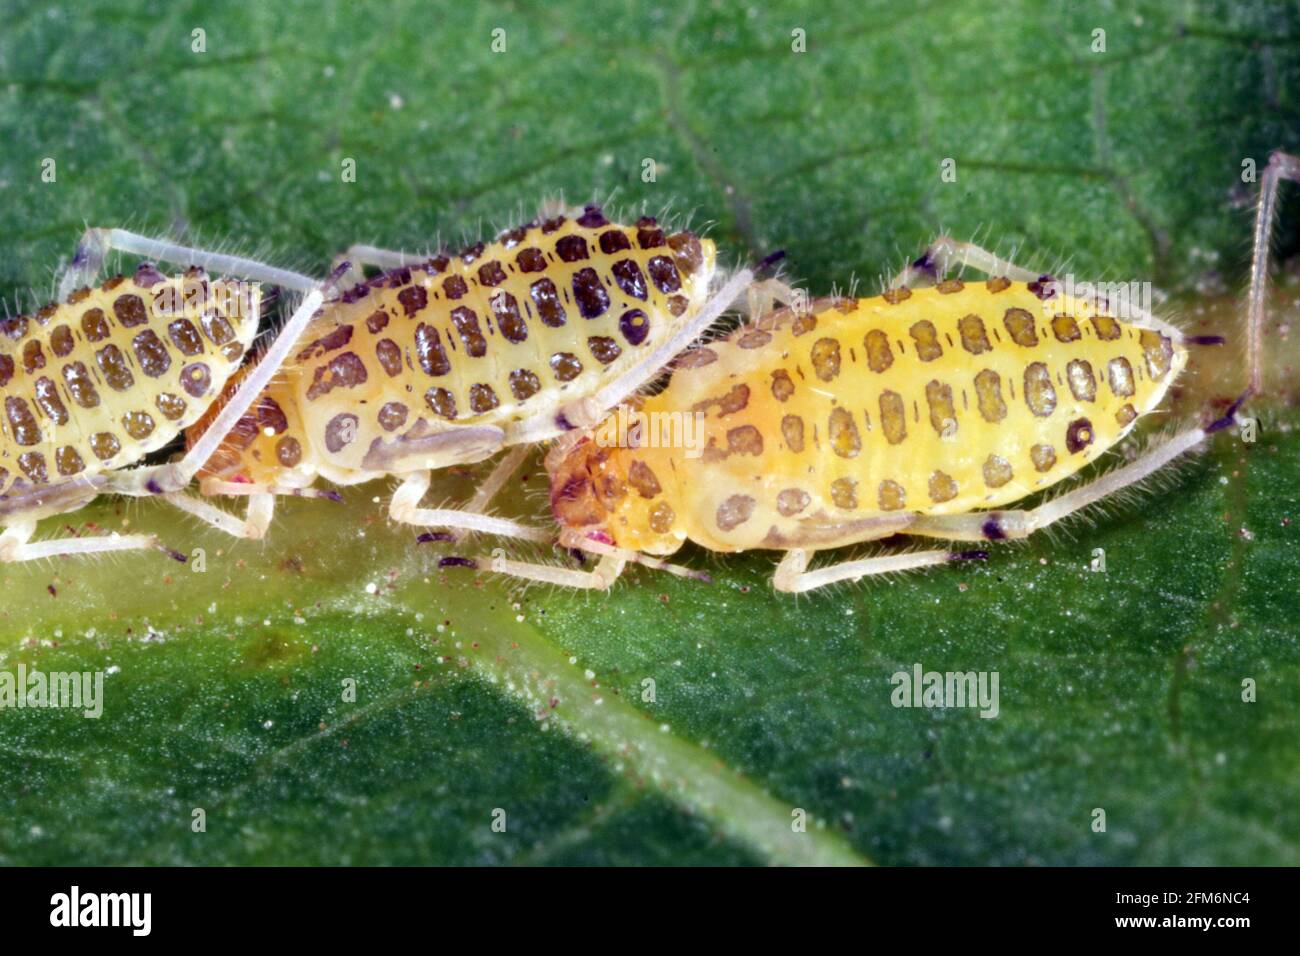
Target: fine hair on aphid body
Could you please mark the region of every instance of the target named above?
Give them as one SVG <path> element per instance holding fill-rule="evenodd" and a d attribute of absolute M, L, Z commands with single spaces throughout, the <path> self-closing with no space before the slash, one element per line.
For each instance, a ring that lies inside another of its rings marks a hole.
<path fill-rule="evenodd" d="M 581 588 L 607 589 L 630 561 L 698 579 L 707 576 L 661 561 L 689 539 L 714 552 L 772 549 L 785 552 L 772 580 L 778 591 L 803 592 L 861 578 L 987 556 L 983 549 L 887 554 L 809 570 L 811 554 L 899 534 L 980 543 L 1022 539 L 1149 479 L 1235 422 L 1244 402 L 1261 390 L 1260 351 L 1268 245 L 1278 185 L 1283 178 L 1300 179 L 1300 159 L 1275 153 L 1262 179 L 1246 330 L 1250 382 L 1223 417 L 1152 444 L 1131 462 L 1023 511 L 1006 506 L 1059 484 L 1121 441 L 1143 416 L 1155 411 L 1188 362 L 1188 346 L 1223 341 L 1187 335 L 1134 302 L 1123 303 L 1125 315 L 1103 296 L 1074 294 L 1071 282 L 1023 269 L 973 244 L 940 238 L 874 299 L 832 298 L 767 314 L 679 358 L 667 389 L 635 403 L 638 416 L 705 414 L 705 447 L 698 457 L 659 443 L 601 441 L 602 427 L 561 439 L 547 456 L 551 510 L 559 525 L 558 545 L 601 555 L 592 572 L 512 560 L 499 550 L 487 558 L 454 561 L 521 579 Z M 508 521 L 490 529 L 471 514 L 447 518 L 447 525 L 536 540 L 535 529 Z M 984 281 L 948 276 L 955 265 L 984 273 Z M 779 298 L 803 305 L 788 288 Z"/>

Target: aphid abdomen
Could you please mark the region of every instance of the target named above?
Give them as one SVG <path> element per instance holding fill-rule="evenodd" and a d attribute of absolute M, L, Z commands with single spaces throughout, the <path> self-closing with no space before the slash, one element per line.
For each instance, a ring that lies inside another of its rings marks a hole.
<path fill-rule="evenodd" d="M 659 553 L 685 535 L 714 550 L 833 547 L 874 536 L 888 516 L 954 514 L 1001 507 L 1066 478 L 1120 440 L 1138 417 L 1154 409 L 1187 360 L 1183 347 L 1169 334 L 1094 314 L 1088 301 L 1042 301 L 1027 285 L 996 279 L 986 283 L 946 282 L 935 288 L 819 307 L 812 316 L 777 316 L 712 344 L 659 395 L 646 400 L 643 411 L 650 414 L 705 412 L 704 444 L 697 458 L 680 448 L 618 449 L 600 469 L 625 476 L 637 467 L 655 475 L 658 494 L 620 497 L 608 525 L 621 545 Z"/>
<path fill-rule="evenodd" d="M 325 306 L 319 335 L 303 346 L 291 373 L 312 453 L 336 471 L 370 475 L 390 470 L 393 449 L 451 425 L 492 425 L 503 428 L 594 393 L 680 327 L 705 301 L 714 266 L 714 246 L 685 231 L 668 237 L 651 218 L 630 227 L 609 223 L 595 206 L 574 221 L 562 217 L 508 231 L 495 241 L 377 277 Z M 414 470 L 431 465 L 417 455 L 403 462 L 397 470 Z"/>
<path fill-rule="evenodd" d="M 130 465 L 168 443 L 203 414 L 238 365 L 257 332 L 261 293 L 244 283 L 208 279 L 196 269 L 180 277 L 166 277 L 150 266 L 143 266 L 131 277 L 114 277 L 97 288 L 76 290 L 64 303 L 48 305 L 31 316 L 19 316 L 0 321 L 0 392 L 5 406 L 0 421 L 0 492 L 12 493 L 22 487 L 56 483 Z"/>

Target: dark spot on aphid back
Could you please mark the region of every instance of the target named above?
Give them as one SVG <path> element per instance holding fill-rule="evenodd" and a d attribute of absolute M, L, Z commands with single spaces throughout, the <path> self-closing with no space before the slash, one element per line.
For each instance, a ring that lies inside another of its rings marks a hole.
<path fill-rule="evenodd" d="M 122 417 L 122 425 L 129 436 L 138 441 L 144 441 L 154 432 L 155 424 L 153 417 L 146 412 L 138 410 L 134 410 L 129 412 Z"/>
<path fill-rule="evenodd" d="M 1004 315 L 1004 324 L 1013 341 L 1018 345 L 1024 347 L 1035 347 L 1038 343 L 1034 318 L 1032 314 L 1021 308 L 1009 308 Z"/>
<path fill-rule="evenodd" d="M 62 324 L 53 329 L 50 335 L 50 346 L 55 357 L 61 358 L 67 356 L 73 349 L 75 345 L 75 340 L 71 330 L 68 325 Z"/>
<path fill-rule="evenodd" d="M 588 346 L 593 356 L 604 365 L 610 365 L 621 353 L 621 348 L 614 339 L 602 336 L 593 336 L 588 339 Z"/>
<path fill-rule="evenodd" d="M 332 358 L 327 365 L 316 368 L 312 382 L 306 393 L 307 399 L 313 401 L 337 388 L 351 388 L 365 383 L 368 377 L 365 364 L 355 352 L 346 352 Z"/>
<path fill-rule="evenodd" d="M 477 358 L 485 355 L 487 350 L 486 340 L 482 334 L 476 312 L 463 306 L 452 310 L 451 319 L 457 330 L 465 347 L 466 353 L 471 357 Z"/>
<path fill-rule="evenodd" d="M 631 249 L 631 242 L 625 232 L 619 229 L 611 229 L 601 234 L 599 238 L 599 245 L 602 252 L 607 255 L 613 255 L 619 252 Z"/>
<path fill-rule="evenodd" d="M 668 237 L 668 244 L 674 251 L 674 261 L 680 271 L 686 275 L 690 275 L 697 271 L 703 262 L 703 250 L 698 238 L 689 232 L 681 232 Z"/>
<path fill-rule="evenodd" d="M 39 425 L 26 400 L 15 396 L 5 398 L 5 409 L 15 440 L 19 445 L 26 446 L 36 445 L 41 439 L 41 431 Z"/>
<path fill-rule="evenodd" d="M 600 206 L 595 204 L 588 204 L 584 209 L 583 215 L 577 219 L 577 224 L 586 228 L 598 228 L 605 225 L 608 225 L 608 221 L 604 215 Z"/>
<path fill-rule="evenodd" d="M 119 440 L 111 432 L 100 432 L 91 436 L 90 443 L 91 449 L 100 460 L 106 461 L 117 455 L 121 450 Z"/>
<path fill-rule="evenodd" d="M 45 456 L 37 452 L 26 452 L 18 456 L 18 464 L 20 469 L 32 483 L 41 484 L 48 482 L 48 475 Z"/>
<path fill-rule="evenodd" d="M 104 312 L 100 309 L 95 308 L 86 311 L 81 318 L 82 331 L 90 342 L 98 342 L 108 338 L 112 331 Z"/>
<path fill-rule="evenodd" d="M 138 295 L 128 294 L 119 297 L 113 301 L 113 311 L 119 323 L 124 327 L 131 327 L 145 323 L 148 317 L 143 300 Z"/>
<path fill-rule="evenodd" d="M 138 364 L 146 376 L 158 378 L 171 368 L 171 357 L 165 345 L 153 330 L 147 329 L 135 335 L 132 341 Z"/>
<path fill-rule="evenodd" d="M 346 324 L 338 327 L 326 335 L 309 344 L 297 354 L 298 362 L 310 361 L 347 346 L 353 337 L 354 329 L 352 325 Z"/>
<path fill-rule="evenodd" d="M 184 355 L 190 357 L 200 354 L 204 347 L 198 330 L 193 323 L 186 319 L 179 319 L 168 324 L 168 335 L 175 347 Z M 83 316 L 83 331 L 85 324 L 85 320 Z"/>
<path fill-rule="evenodd" d="M 275 450 L 277 459 L 282 466 L 290 468 L 294 467 L 301 461 L 302 453 L 300 441 L 291 436 L 284 436 L 276 443 Z"/>
<path fill-rule="evenodd" d="M 134 385 L 134 378 L 123 355 L 117 347 L 111 343 L 96 352 L 96 359 L 104 379 L 113 390 L 121 392 L 126 391 Z"/>
<path fill-rule="evenodd" d="M 495 392 L 490 385 L 479 383 L 470 385 L 470 406 L 472 411 L 477 414 L 483 414 L 499 406 L 499 400 Z"/>
<path fill-rule="evenodd" d="M 540 249 L 533 247 L 522 249 L 516 256 L 516 262 L 521 272 L 526 273 L 542 272 L 546 269 L 547 263 L 545 256 Z"/>
<path fill-rule="evenodd" d="M 478 271 L 479 283 L 486 287 L 493 287 L 507 280 L 507 276 L 499 261 L 492 260 L 481 265 Z"/>
<path fill-rule="evenodd" d="M 423 371 L 429 376 L 439 376 L 447 374 L 450 370 L 450 364 L 436 328 L 421 322 L 415 331 L 415 345 L 417 358 Z M 400 351 L 398 350 L 396 365 L 399 373 L 401 369 Z M 390 370 L 387 363 L 384 364 L 390 375 L 398 374 Z"/>
<path fill-rule="evenodd" d="M 1043 274 L 1038 279 L 1027 284 L 1027 289 L 1041 300 L 1045 301 L 1055 297 L 1058 293 L 1054 277 L 1048 274 Z"/>
<path fill-rule="evenodd" d="M 648 294 L 645 277 L 636 261 L 631 259 L 624 259 L 613 264 L 611 271 L 620 289 L 628 296 L 644 301 Z"/>
<path fill-rule="evenodd" d="M 375 349 L 376 357 L 383 369 L 389 377 L 397 377 L 403 370 L 401 349 L 392 339 L 384 338 L 376 342 Z M 419 340 L 417 328 L 417 349 Z"/>
<path fill-rule="evenodd" d="M 516 369 L 510 373 L 509 380 L 511 391 L 516 400 L 523 401 L 536 394 L 541 389 L 541 384 L 536 374 L 526 369 Z"/>
<path fill-rule="evenodd" d="M 1091 422 L 1086 418 L 1080 418 L 1071 422 L 1067 428 L 1066 445 L 1069 452 L 1074 453 L 1081 451 L 1093 442 L 1095 435 Z"/>
<path fill-rule="evenodd" d="M 652 280 L 658 289 L 665 294 L 676 292 L 681 286 L 680 276 L 676 267 L 671 260 L 663 256 L 655 256 L 650 259 L 647 265 Z"/>
<path fill-rule="evenodd" d="M 443 283 L 442 290 L 445 297 L 452 300 L 456 300 L 461 298 L 468 293 L 468 287 L 463 278 L 457 274 L 448 275 Z"/>
<path fill-rule="evenodd" d="M 82 362 L 70 362 L 62 368 L 62 375 L 67 388 L 75 403 L 83 408 L 93 408 L 99 405 L 100 397 L 94 385 L 88 370 Z M 4 384 L 4 376 L 0 373 L 0 385 Z"/>
<path fill-rule="evenodd" d="M 342 413 L 335 416 L 327 423 L 324 436 L 327 450 L 332 453 L 337 453 L 356 440 L 357 435 L 358 419 L 356 415 L 349 413 Z"/>
<path fill-rule="evenodd" d="M 650 325 L 648 317 L 645 312 L 639 309 L 632 309 L 624 312 L 619 321 L 619 330 L 629 345 L 636 346 L 642 344 L 648 336 Z"/>
<path fill-rule="evenodd" d="M 197 398 L 205 396 L 212 386 L 210 367 L 205 363 L 192 363 L 183 368 L 180 375 L 181 384 L 185 391 L 193 397 Z"/>
<path fill-rule="evenodd" d="M 569 235 L 559 239 L 555 245 L 556 253 L 562 261 L 573 262 L 588 259 L 589 255 L 587 243 L 583 237 L 578 235 Z"/>
<path fill-rule="evenodd" d="M 172 393 L 165 392 L 159 394 L 155 400 L 155 405 L 165 418 L 171 421 L 176 421 L 183 417 L 187 408 L 187 404 L 183 398 Z"/>
<path fill-rule="evenodd" d="M 566 314 L 559 297 L 558 291 L 552 280 L 548 278 L 543 278 L 534 282 L 530 288 L 530 295 L 538 310 L 539 315 L 544 325 L 555 328 L 564 326 L 566 322 Z"/>
<path fill-rule="evenodd" d="M 665 245 L 665 235 L 662 229 L 658 228 L 654 219 L 647 217 L 638 221 L 638 243 L 643 250 L 656 248 Z"/>
<path fill-rule="evenodd" d="M 426 392 L 425 399 L 428 406 L 434 413 L 447 420 L 455 420 L 457 413 L 456 400 L 450 391 L 441 387 L 433 387 Z"/>
<path fill-rule="evenodd" d="M 520 311 L 517 298 L 502 289 L 490 296 L 490 304 L 499 329 L 506 340 L 513 343 L 521 343 L 528 338 L 528 329 L 524 318 Z"/>
<path fill-rule="evenodd" d="M 42 375 L 35 383 L 35 401 L 48 418 L 58 425 L 65 425 L 68 421 L 68 415 L 67 410 L 59 395 L 56 384 L 49 378 Z"/>
<path fill-rule="evenodd" d="M 409 411 L 405 404 L 398 402 L 388 402 L 380 410 L 378 417 L 379 424 L 386 431 L 392 432 L 406 423 Z"/>
<path fill-rule="evenodd" d="M 584 318 L 593 319 L 603 314 L 609 308 L 609 297 L 596 271 L 588 267 L 578 271 L 572 278 L 572 287 L 580 313 Z"/>
<path fill-rule="evenodd" d="M 421 285 L 411 285 L 401 290 L 396 297 L 402 306 L 407 317 L 414 315 L 426 307 L 428 299 L 427 290 Z"/>
<path fill-rule="evenodd" d="M 552 354 L 549 365 L 558 381 L 565 382 L 570 381 L 578 376 L 582 371 L 582 363 L 573 353 L 563 352 Z"/>

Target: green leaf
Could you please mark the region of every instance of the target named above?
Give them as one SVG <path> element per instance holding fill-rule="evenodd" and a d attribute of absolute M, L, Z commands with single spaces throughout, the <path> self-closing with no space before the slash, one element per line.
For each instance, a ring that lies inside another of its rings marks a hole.
<path fill-rule="evenodd" d="M 680 556 L 715 575 L 709 586 L 635 568 L 609 596 L 525 589 L 438 564 L 441 552 L 385 519 L 386 485 L 348 490 L 343 504 L 298 500 L 282 506 L 267 542 L 233 542 L 153 503 L 106 499 L 41 530 L 146 528 L 205 560 L 182 566 L 150 554 L 0 567 L 0 671 L 104 671 L 104 716 L 91 721 L 70 710 L 0 709 L 0 863 L 1300 863 L 1300 668 L 1294 343 L 1279 326 L 1296 319 L 1294 285 L 1276 295 L 1259 443 L 1227 436 L 1149 489 L 981 563 L 846 587 L 796 600 L 770 592 L 774 554 Z M 1199 330 L 1239 337 L 1236 291 L 1243 284 L 1251 223 L 1241 163 L 1300 143 L 1300 20 L 1291 4 L 837 3 L 797 6 L 614 4 L 596 18 L 585 5 L 397 4 L 378 19 L 358 4 L 291 2 L 238 9 L 128 1 L 89 11 L 10 3 L 0 21 L 1 294 L 43 293 L 85 224 L 118 225 L 251 249 L 316 272 L 352 241 L 411 247 L 506 221 L 555 193 L 698 211 L 732 261 L 786 248 L 793 273 L 819 294 L 859 276 L 867 292 L 943 228 L 1048 265 L 1069 257 L 1077 274 L 1158 282 Z M 893 707 L 891 675 L 923 669 L 999 672 L 1000 714 Z M 1202 350 L 1162 429 L 1241 389 L 1240 349 Z M 535 460 L 505 510 L 545 521 L 544 473 Z M 465 499 L 482 468 L 440 476 L 434 498 Z M 1296 189 L 1287 190 L 1278 253 L 1295 251 Z M 340 181 L 343 159 L 356 159 L 357 183 Z M 957 182 L 940 182 L 943 159 L 956 160 Z M 57 182 L 41 181 L 42 159 L 56 160 Z M 196 28 L 206 30 L 207 53 L 190 52 Z M 792 30 L 806 31 L 807 53 L 792 52 Z M 1107 571 L 1088 570 L 1101 547 Z"/>

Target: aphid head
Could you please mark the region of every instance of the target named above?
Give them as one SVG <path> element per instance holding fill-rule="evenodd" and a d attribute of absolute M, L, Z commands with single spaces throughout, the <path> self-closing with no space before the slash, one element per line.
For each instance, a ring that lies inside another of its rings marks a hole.
<path fill-rule="evenodd" d="M 684 536 L 670 531 L 671 520 L 665 524 L 666 495 L 643 460 L 639 449 L 603 442 L 598 438 L 602 433 L 599 429 L 570 445 L 559 444 L 547 457 L 546 466 L 549 474 L 552 511 L 561 528 L 559 542 L 573 548 L 586 539 L 653 554 L 671 554 L 681 546 Z"/>
<path fill-rule="evenodd" d="M 550 483 L 550 495 L 552 511 L 563 532 L 575 532 L 581 535 L 590 534 L 610 536 L 606 526 L 609 516 L 609 497 L 600 489 L 608 483 L 603 477 L 613 449 L 601 447 L 587 435 L 570 445 L 559 444 L 548 454 L 546 462 Z"/>

